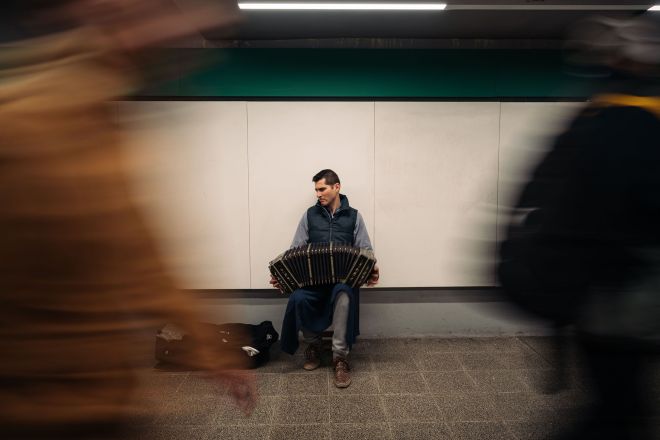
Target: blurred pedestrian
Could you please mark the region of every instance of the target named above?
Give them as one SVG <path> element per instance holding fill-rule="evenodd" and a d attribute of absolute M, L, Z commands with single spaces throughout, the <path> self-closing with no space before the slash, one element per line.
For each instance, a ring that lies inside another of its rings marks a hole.
<path fill-rule="evenodd" d="M 211 26 L 226 26 L 236 21 L 235 12 L 222 2 L 198 2 L 188 10 L 179 10 L 174 3 L 163 0 L 77 0 L 65 1 L 13 0 L 3 5 L 4 43 L 0 49 L 0 228 L 0 354 L 0 437 L 5 438 L 124 438 L 120 427 L 143 409 L 130 403 L 145 356 L 154 347 L 141 344 L 145 332 L 152 343 L 156 328 L 166 322 L 176 323 L 202 342 L 195 356 L 196 365 L 213 373 L 224 384 L 240 407 L 248 414 L 255 405 L 256 393 L 254 376 L 226 370 L 236 362 L 229 353 L 221 358 L 205 348 L 213 345 L 212 336 L 203 332 L 193 299 L 180 291 L 163 266 L 150 230 L 130 197 L 121 150 L 120 133 L 109 103 L 140 87 L 140 49 Z"/>
<path fill-rule="evenodd" d="M 571 43 L 577 51 L 574 59 L 609 72 L 609 81 L 555 141 L 552 148 L 536 167 L 521 194 L 506 238 L 501 246 L 500 279 L 502 286 L 514 301 L 561 326 L 574 325 L 578 344 L 586 360 L 586 371 L 594 392 L 594 404 L 582 415 L 579 427 L 562 435 L 568 439 L 645 439 L 654 437 L 650 424 L 650 373 L 660 345 L 660 163 L 660 27 L 648 15 L 628 20 L 593 19 L 580 27 Z"/>

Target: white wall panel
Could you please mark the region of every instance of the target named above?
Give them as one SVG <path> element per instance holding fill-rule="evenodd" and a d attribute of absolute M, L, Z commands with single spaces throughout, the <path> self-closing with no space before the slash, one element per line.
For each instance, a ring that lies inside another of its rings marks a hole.
<path fill-rule="evenodd" d="M 130 129 L 128 156 L 133 166 L 136 192 L 148 213 L 170 265 L 187 288 L 268 288 L 267 262 L 288 247 L 301 214 L 315 201 L 311 176 L 322 168 L 333 168 L 342 177 L 342 191 L 365 218 L 381 268 L 382 287 L 469 286 L 494 284 L 491 270 L 497 210 L 500 228 L 506 221 L 502 207 L 510 204 L 527 172 L 556 133 L 581 104 L 559 103 L 354 102 L 126 102 L 116 104 L 118 116 Z"/>
<path fill-rule="evenodd" d="M 252 288 L 269 288 L 268 262 L 289 247 L 299 220 L 307 208 L 316 202 L 312 176 L 322 169 L 329 168 L 337 172 L 342 182 L 342 193 L 348 196 L 350 203 L 362 213 L 373 241 L 374 213 L 373 207 L 374 183 L 373 167 L 374 135 L 374 104 L 365 102 L 249 102 L 248 109 L 249 172 Z"/>
<path fill-rule="evenodd" d="M 493 283 L 491 267 L 495 237 L 495 225 L 499 123 L 499 103 L 457 102 L 425 103 L 415 102 L 376 103 L 376 151 L 375 155 L 376 191 L 376 229 L 382 286 L 389 287 L 489 285 Z"/>
<path fill-rule="evenodd" d="M 185 288 L 202 288 L 225 289 L 250 287 L 246 102 L 123 102 L 118 105 L 118 115 L 128 128 L 128 156 L 133 166 L 133 180 L 136 193 L 145 209 L 158 237 L 168 263 Z"/>

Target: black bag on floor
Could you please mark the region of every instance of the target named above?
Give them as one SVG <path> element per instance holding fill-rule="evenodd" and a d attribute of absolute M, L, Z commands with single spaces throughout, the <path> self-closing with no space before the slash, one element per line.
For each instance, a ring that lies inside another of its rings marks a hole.
<path fill-rule="evenodd" d="M 271 321 L 264 321 L 257 325 L 238 323 L 216 324 L 200 324 L 208 327 L 208 331 L 217 336 L 213 343 L 218 345 L 210 348 L 217 350 L 220 357 L 224 353 L 241 352 L 244 356 L 239 356 L 240 364 L 230 366 L 234 368 L 255 368 L 264 364 L 270 359 L 270 347 L 278 340 L 279 335 L 273 326 Z M 155 357 L 159 362 L 180 367 L 194 367 L 194 355 L 198 342 L 184 331 L 175 325 L 169 324 L 158 331 L 156 336 Z"/>

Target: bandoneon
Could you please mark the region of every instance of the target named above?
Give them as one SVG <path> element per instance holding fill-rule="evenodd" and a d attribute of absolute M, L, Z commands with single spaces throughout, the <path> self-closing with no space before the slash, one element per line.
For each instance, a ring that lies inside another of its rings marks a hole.
<path fill-rule="evenodd" d="M 371 273 L 376 261 L 372 250 L 364 249 L 345 244 L 329 242 L 331 243 L 313 243 L 290 249 L 286 251 L 269 263 L 269 269 L 285 293 L 290 293 L 299 288 L 317 285 L 343 283 L 353 287 L 358 287 L 365 283 Z"/>

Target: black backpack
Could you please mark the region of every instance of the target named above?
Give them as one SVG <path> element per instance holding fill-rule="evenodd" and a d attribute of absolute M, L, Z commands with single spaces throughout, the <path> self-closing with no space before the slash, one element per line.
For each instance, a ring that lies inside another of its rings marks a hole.
<path fill-rule="evenodd" d="M 246 357 L 241 357 L 240 364 L 231 367 L 238 368 L 256 368 L 266 363 L 270 358 L 270 347 L 279 339 L 279 335 L 273 326 L 271 321 L 264 321 L 257 325 L 238 323 L 214 324 L 203 323 L 208 329 L 218 337 L 214 342 L 216 346 L 210 348 L 217 349 L 219 353 L 235 351 L 243 353 Z M 193 355 L 197 342 L 192 337 L 176 326 L 169 324 L 158 331 L 156 336 L 155 357 L 160 363 L 186 368 L 194 368 Z"/>

